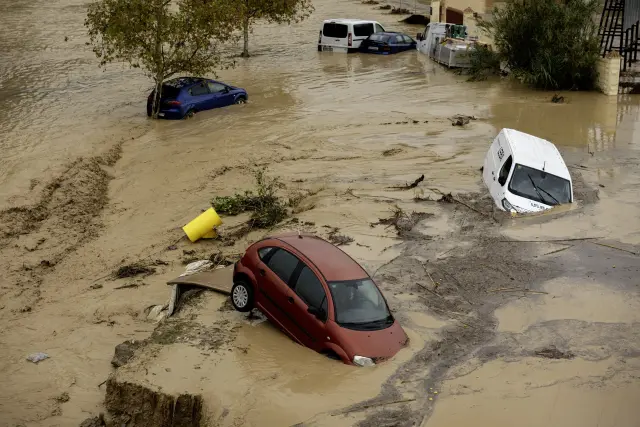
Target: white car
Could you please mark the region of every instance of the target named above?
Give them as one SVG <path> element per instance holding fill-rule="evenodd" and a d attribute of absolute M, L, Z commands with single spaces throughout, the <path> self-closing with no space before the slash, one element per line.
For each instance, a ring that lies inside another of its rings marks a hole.
<path fill-rule="evenodd" d="M 554 206 L 573 202 L 573 189 L 571 177 L 568 169 L 563 159 L 555 145 L 548 141 L 513 129 L 506 128 L 501 130 L 491 145 L 486 155 L 483 170 L 483 180 L 495 202 L 499 208 L 508 212 L 523 213 L 536 212 L 552 208 Z"/>
<path fill-rule="evenodd" d="M 319 34 L 318 47 L 318 51 L 324 51 L 341 52 L 345 53 L 358 51 L 360 44 L 372 34 L 385 31 L 384 27 L 376 21 L 353 19 L 331 19 L 323 21 L 323 26 Z"/>

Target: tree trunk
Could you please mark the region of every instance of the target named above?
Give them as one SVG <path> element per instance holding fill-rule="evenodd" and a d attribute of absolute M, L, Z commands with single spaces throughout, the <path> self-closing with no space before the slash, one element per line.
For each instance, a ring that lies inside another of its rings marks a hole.
<path fill-rule="evenodd" d="M 157 119 L 160 109 L 160 103 L 162 92 L 163 75 L 159 74 L 155 79 L 155 93 L 152 105 L 152 117 Z"/>
<path fill-rule="evenodd" d="M 161 0 L 156 0 L 156 23 L 155 46 L 154 56 L 156 75 L 154 79 L 155 81 L 155 94 L 152 106 L 152 117 L 157 119 L 160 108 L 160 102 L 162 93 L 162 85 L 164 78 L 164 63 L 162 53 L 162 42 L 160 30 L 160 26 L 164 22 L 163 18 L 164 8 L 163 4 Z"/>
<path fill-rule="evenodd" d="M 244 57 L 249 57 L 248 44 L 249 46 L 249 20 L 248 16 L 244 18 L 243 23 L 243 32 L 244 46 L 243 51 L 241 56 Z"/>

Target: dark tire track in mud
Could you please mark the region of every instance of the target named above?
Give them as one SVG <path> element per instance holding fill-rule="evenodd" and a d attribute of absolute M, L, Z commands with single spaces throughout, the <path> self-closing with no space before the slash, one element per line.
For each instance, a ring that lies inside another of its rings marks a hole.
<path fill-rule="evenodd" d="M 395 312 L 414 311 L 423 311 L 453 320 L 456 325 L 445 328 L 436 341 L 429 343 L 390 377 L 383 386 L 380 394 L 375 398 L 347 408 L 346 412 L 357 411 L 361 408 L 383 406 L 386 402 L 415 397 L 414 402 L 378 410 L 368 409 L 368 416 L 358 423 L 359 427 L 388 426 L 419 426 L 431 413 L 436 402 L 430 399 L 429 390 L 437 390 L 451 368 L 461 364 L 473 356 L 476 352 L 495 338 L 497 322 L 493 316 L 494 310 L 515 297 L 511 295 L 498 294 L 490 290 L 517 286 L 532 285 L 552 277 L 559 272 L 546 265 L 527 261 L 525 246 L 514 250 L 508 245 L 500 245 L 497 238 L 477 237 L 469 241 L 472 249 L 462 250 L 444 259 L 423 263 L 415 257 L 434 259 L 441 241 L 423 243 L 415 239 L 407 243 L 402 255 L 379 271 L 379 282 L 385 293 L 412 292 L 419 295 L 419 302 L 410 304 L 402 302 L 396 306 Z M 398 289 L 398 276 L 406 289 Z"/>
<path fill-rule="evenodd" d="M 430 240 L 429 236 L 418 237 L 418 232 L 414 230 L 410 239 L 405 242 L 403 253 L 377 272 L 378 281 L 385 294 L 411 293 L 419 296 L 418 302 L 396 301 L 394 311 L 399 314 L 408 311 L 424 311 L 432 315 L 451 319 L 455 325 L 443 328 L 438 339 L 429 343 L 396 371 L 384 384 L 379 395 L 373 399 L 359 403 L 335 414 L 360 411 L 367 416 L 356 424 L 360 427 L 395 426 L 399 427 L 420 426 L 432 413 L 437 400 L 430 390 L 439 390 L 442 383 L 450 377 L 452 369 L 477 356 L 485 362 L 506 354 L 535 355 L 535 349 L 522 350 L 526 337 L 520 337 L 521 343 L 511 335 L 499 333 L 494 313 L 501 306 L 536 289 L 543 282 L 561 275 L 563 271 L 558 262 L 532 257 L 536 249 L 535 244 L 519 242 L 516 246 L 499 234 L 500 224 L 509 219 L 508 215 L 495 209 L 491 198 L 477 194 L 461 194 L 456 197 L 468 204 L 457 204 L 441 198 L 451 210 L 458 223 L 458 229 L 451 234 L 458 247 L 446 252 L 447 256 L 438 255 L 448 240 Z M 579 176 L 577 197 L 587 205 L 597 200 L 597 190 L 590 189 Z M 413 398 L 410 402 L 394 405 L 388 404 Z M 522 293 L 504 292 L 519 289 Z M 577 348 L 574 353 L 582 354 Z"/>
<path fill-rule="evenodd" d="M 5 282 L 13 286 L 5 287 L 0 294 L 0 300 L 15 311 L 28 312 L 40 298 L 39 288 L 44 276 L 48 273 L 67 256 L 88 241 L 96 237 L 102 227 L 100 215 L 108 202 L 108 185 L 112 178 L 107 169 L 114 166 L 121 156 L 124 138 L 102 155 L 85 158 L 79 158 L 67 165 L 63 172 L 52 180 L 43 188 L 39 200 L 35 205 L 10 208 L 0 212 L 0 256 L 3 260 L 3 270 L 9 273 Z M 6 298 L 10 293 L 12 298 Z"/>

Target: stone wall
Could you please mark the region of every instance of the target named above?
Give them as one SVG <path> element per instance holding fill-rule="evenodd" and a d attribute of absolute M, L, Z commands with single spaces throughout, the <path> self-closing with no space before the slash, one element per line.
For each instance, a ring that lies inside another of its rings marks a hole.
<path fill-rule="evenodd" d="M 612 52 L 605 57 L 598 60 L 597 68 L 598 74 L 597 86 L 605 95 L 614 96 L 618 95 L 621 58 L 617 52 Z"/>

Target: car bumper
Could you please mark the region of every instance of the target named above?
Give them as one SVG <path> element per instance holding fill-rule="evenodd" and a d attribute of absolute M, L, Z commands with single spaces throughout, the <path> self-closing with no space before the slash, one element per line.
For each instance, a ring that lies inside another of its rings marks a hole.
<path fill-rule="evenodd" d="M 171 109 L 161 109 L 159 113 L 159 118 L 174 119 L 182 119 L 185 113 L 179 108 L 173 108 Z M 151 116 L 151 105 L 147 103 L 147 116 Z"/>

